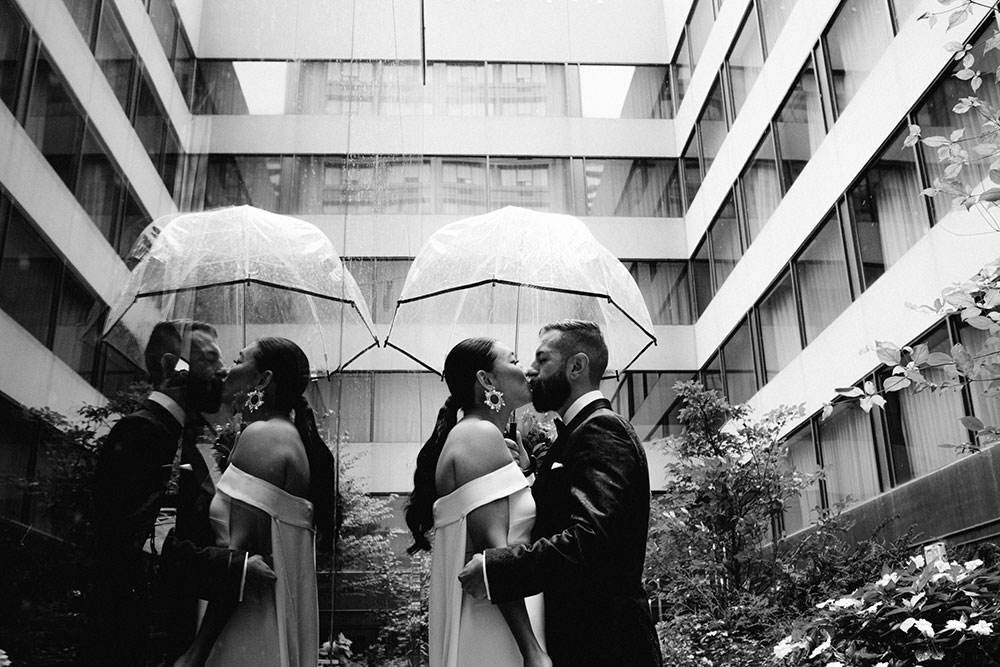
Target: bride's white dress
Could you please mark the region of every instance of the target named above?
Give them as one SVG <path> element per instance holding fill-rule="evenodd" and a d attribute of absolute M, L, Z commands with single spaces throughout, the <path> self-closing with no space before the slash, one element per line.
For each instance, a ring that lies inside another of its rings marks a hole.
<path fill-rule="evenodd" d="M 473 510 L 488 503 L 506 497 L 509 504 L 508 545 L 528 544 L 535 517 L 535 505 L 529 486 L 532 478 L 526 478 L 515 462 L 471 481 L 435 502 L 433 510 L 435 522 L 429 609 L 429 667 L 521 667 L 523 661 L 512 634 L 498 607 L 487 600 L 479 601 L 464 593 L 457 575 L 472 556 L 471 544 L 467 537 L 467 515 Z M 543 610 L 542 595 L 537 595 L 525 600 L 534 633 L 544 649 Z"/>
<path fill-rule="evenodd" d="M 315 563 L 315 536 L 313 506 L 308 500 L 291 494 L 230 464 L 220 479 L 210 510 L 219 545 L 230 545 L 230 513 L 233 502 L 238 501 L 256 508 L 270 516 L 270 543 L 276 580 L 273 593 L 258 596 L 248 595 L 239 603 L 216 642 L 207 661 L 207 666 L 316 667 L 318 660 L 319 638 L 318 596 Z"/>

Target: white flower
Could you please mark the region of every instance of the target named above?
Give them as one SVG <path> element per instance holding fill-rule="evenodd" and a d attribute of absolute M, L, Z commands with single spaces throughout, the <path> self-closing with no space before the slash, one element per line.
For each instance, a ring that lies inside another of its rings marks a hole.
<path fill-rule="evenodd" d="M 0 667 L 9 667 L 13 664 L 9 659 L 9 657 L 4 650 L 0 650 Z"/>
<path fill-rule="evenodd" d="M 943 560 L 937 560 L 933 563 L 936 570 L 940 573 L 948 572 L 952 568 L 951 564 L 946 562 Z"/>
<path fill-rule="evenodd" d="M 963 564 L 964 568 L 968 571 L 972 571 L 976 569 L 982 565 L 983 561 L 979 559 L 974 559 Z"/>
<path fill-rule="evenodd" d="M 925 592 L 921 592 L 911 597 L 909 600 L 903 600 L 905 606 L 909 608 L 915 607 L 925 596 Z"/>
<path fill-rule="evenodd" d="M 924 619 L 916 619 L 912 617 L 907 617 L 900 625 L 899 629 L 904 632 L 908 632 L 912 627 L 916 627 L 921 633 L 927 637 L 934 637 L 934 632 L 932 624 L 928 621 Z"/>
<path fill-rule="evenodd" d="M 782 639 L 773 649 L 774 659 L 781 660 L 794 651 L 805 646 L 803 641 L 793 642 L 790 635 Z"/>
<path fill-rule="evenodd" d="M 825 667 L 844 667 L 844 663 L 837 661 L 832 661 L 828 663 L 827 663 Z"/>
<path fill-rule="evenodd" d="M 877 601 L 860 612 L 863 614 L 870 614 L 875 612 L 883 604 L 881 601 Z"/>
<path fill-rule="evenodd" d="M 834 603 L 834 599 L 829 599 L 827 600 L 817 604 L 815 608 L 822 609 Z"/>
<path fill-rule="evenodd" d="M 828 634 L 825 641 L 817 646 L 813 649 L 810 655 L 810 659 L 814 658 L 827 650 L 831 647 L 832 641 L 832 637 Z"/>
<path fill-rule="evenodd" d="M 838 600 L 833 603 L 835 607 L 844 608 L 852 608 L 859 607 L 863 604 L 862 601 L 851 597 L 846 597 Z"/>
<path fill-rule="evenodd" d="M 912 556 L 909 560 L 913 563 L 915 567 L 919 568 L 923 568 L 925 565 L 925 561 L 923 555 Z"/>
<path fill-rule="evenodd" d="M 981 620 L 968 628 L 971 632 L 982 635 L 991 635 L 993 631 L 992 623 L 982 620 Z"/>
<path fill-rule="evenodd" d="M 951 619 L 946 622 L 945 627 L 946 630 L 963 631 L 967 628 L 967 626 L 964 620 Z"/>
<path fill-rule="evenodd" d="M 890 583 L 894 583 L 898 582 L 899 577 L 898 573 L 894 572 L 890 572 L 882 576 L 882 578 L 876 584 L 881 587 L 886 587 Z"/>
<path fill-rule="evenodd" d="M 876 664 L 874 667 L 888 667 L 889 663 L 884 661 L 877 663 Z"/>

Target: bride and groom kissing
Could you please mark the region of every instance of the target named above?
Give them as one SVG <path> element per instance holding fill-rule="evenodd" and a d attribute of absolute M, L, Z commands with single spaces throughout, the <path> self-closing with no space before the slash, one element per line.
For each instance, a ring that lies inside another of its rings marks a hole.
<path fill-rule="evenodd" d="M 410 552 L 432 548 L 428 533 L 433 529 L 428 651 L 430 667 L 496 666 L 564 667 L 619 665 L 660 667 L 662 661 L 642 582 L 650 503 L 649 473 L 645 454 L 630 424 L 613 410 L 598 388 L 609 358 L 607 347 L 597 323 L 564 319 L 543 327 L 533 362 L 525 373 L 506 344 L 487 338 L 466 339 L 453 348 L 445 361 L 444 374 L 450 394 L 440 411 L 434 431 L 419 453 L 406 519 L 414 539 Z M 557 422 L 559 436 L 532 475 L 521 441 L 504 440 L 503 430 L 513 410 L 531 401 L 539 412 L 556 411 L 565 423 Z"/>

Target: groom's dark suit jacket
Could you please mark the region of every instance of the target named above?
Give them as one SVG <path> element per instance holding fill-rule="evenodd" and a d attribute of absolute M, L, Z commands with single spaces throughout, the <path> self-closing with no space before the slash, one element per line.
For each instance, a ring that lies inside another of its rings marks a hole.
<path fill-rule="evenodd" d="M 491 600 L 501 602 L 545 592 L 545 635 L 548 652 L 556 667 L 627 665 L 631 667 L 660 666 L 662 661 L 642 582 L 650 503 L 649 473 L 645 454 L 630 424 L 612 410 L 606 398 L 587 404 L 566 428 L 546 455 L 532 489 L 538 510 L 531 545 L 486 550 L 486 570 Z"/>
<path fill-rule="evenodd" d="M 169 411 L 156 402 L 147 400 L 141 410 L 120 419 L 110 432 L 98 456 L 95 496 L 98 540 L 100 625 L 95 652 L 111 665 L 145 665 L 176 657 L 193 641 L 198 599 L 238 599 L 242 582 L 246 552 L 217 548 L 208 510 L 215 490 L 206 463 L 196 446 L 194 429 L 183 429 Z M 176 525 L 155 561 L 143 551 L 161 507 L 176 506 Z M 184 438 L 181 462 L 192 469 L 181 469 L 177 496 L 166 494 L 177 446 L 183 434 Z"/>

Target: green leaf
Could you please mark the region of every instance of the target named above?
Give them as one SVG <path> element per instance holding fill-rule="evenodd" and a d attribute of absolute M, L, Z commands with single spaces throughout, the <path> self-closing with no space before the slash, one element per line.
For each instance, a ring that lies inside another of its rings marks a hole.
<path fill-rule="evenodd" d="M 955 130 L 951 133 L 949 138 L 951 142 L 956 142 L 963 138 L 965 132 L 965 128 L 960 128 Z"/>
<path fill-rule="evenodd" d="M 962 23 L 967 19 L 968 15 L 963 9 L 957 9 L 949 16 L 948 23 L 948 30 Z"/>
<path fill-rule="evenodd" d="M 944 49 L 949 52 L 954 52 L 963 51 L 965 48 L 965 44 L 961 42 L 955 41 L 950 41 L 943 45 Z"/>
<path fill-rule="evenodd" d="M 942 136 L 933 136 L 929 137 L 926 137 L 921 140 L 923 144 L 929 147 L 934 147 L 947 146 L 949 143 L 948 139 Z"/>
<path fill-rule="evenodd" d="M 991 188 L 979 195 L 979 201 L 992 202 L 1000 200 L 1000 187 L 996 188 Z"/>
<path fill-rule="evenodd" d="M 876 341 L 876 353 L 879 360 L 883 363 L 889 365 L 898 365 L 901 360 L 901 352 L 899 347 L 890 342 L 880 341 Z"/>
<path fill-rule="evenodd" d="M 863 396 L 864 392 L 861 388 L 857 387 L 848 387 L 846 388 L 839 388 L 835 389 L 836 393 L 842 396 L 849 398 L 853 398 Z"/>
<path fill-rule="evenodd" d="M 892 376 L 885 379 L 883 383 L 883 388 L 885 391 L 894 392 L 905 388 L 911 385 L 911 380 L 905 377 Z"/>
<path fill-rule="evenodd" d="M 955 77 L 961 80 L 965 80 L 967 81 L 973 79 L 977 74 L 975 71 L 968 68 L 963 68 L 954 74 Z"/>
<path fill-rule="evenodd" d="M 982 330 L 988 330 L 995 325 L 988 317 L 980 316 L 972 317 L 965 320 L 965 322 L 977 329 Z"/>
<path fill-rule="evenodd" d="M 927 365 L 933 367 L 942 366 L 955 363 L 952 356 L 946 353 L 940 352 L 934 352 L 929 354 L 926 361 Z"/>
<path fill-rule="evenodd" d="M 982 430 L 986 425 L 979 419 L 973 416 L 965 416 L 959 420 L 965 428 L 971 431 L 978 432 Z"/>

